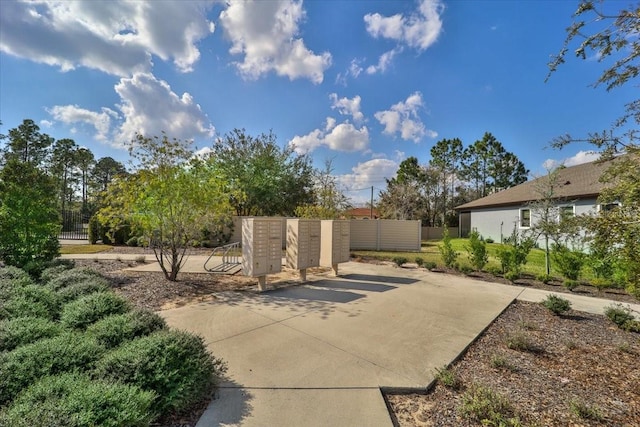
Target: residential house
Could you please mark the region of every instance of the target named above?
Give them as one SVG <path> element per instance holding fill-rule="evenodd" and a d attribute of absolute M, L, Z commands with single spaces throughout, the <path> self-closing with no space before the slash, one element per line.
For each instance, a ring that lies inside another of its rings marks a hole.
<path fill-rule="evenodd" d="M 549 187 L 549 176 L 544 176 L 456 207 L 459 214 L 459 237 L 467 237 L 470 232 L 475 229 L 484 238 L 490 238 L 497 242 L 501 241 L 512 234 L 514 229 L 519 233 L 529 229 L 534 225 L 537 218 L 536 212 L 532 207 L 532 203 L 542 198 L 541 189 Z M 592 162 L 559 169 L 553 190 L 554 198 L 559 215 L 578 215 L 590 212 L 595 212 L 599 209 L 606 208 L 598 205 L 597 198 L 605 185 L 599 181 L 603 173 L 610 165 L 610 161 L 605 162 Z"/>
<path fill-rule="evenodd" d="M 368 207 L 364 208 L 360 207 L 361 208 L 354 208 L 347 210 L 344 214 L 345 219 L 379 219 L 379 214 L 376 208 L 372 209 Z"/>

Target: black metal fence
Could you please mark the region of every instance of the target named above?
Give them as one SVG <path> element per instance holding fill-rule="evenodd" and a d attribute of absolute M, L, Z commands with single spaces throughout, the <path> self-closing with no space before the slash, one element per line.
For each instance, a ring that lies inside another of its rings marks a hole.
<path fill-rule="evenodd" d="M 62 228 L 58 238 L 68 240 L 84 240 L 88 239 L 88 231 L 89 215 L 79 211 L 67 210 L 62 212 Z"/>

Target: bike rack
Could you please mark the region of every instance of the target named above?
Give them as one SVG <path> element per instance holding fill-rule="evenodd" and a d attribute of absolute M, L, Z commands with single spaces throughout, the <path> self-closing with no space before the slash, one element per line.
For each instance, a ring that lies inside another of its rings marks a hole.
<path fill-rule="evenodd" d="M 240 257 L 241 259 L 240 250 L 240 242 L 233 243 L 217 247 L 213 251 L 204 264 L 204 270 L 211 272 L 227 272 L 241 264 Z M 206 266 L 214 256 L 222 256 L 222 263 L 209 268 Z"/>

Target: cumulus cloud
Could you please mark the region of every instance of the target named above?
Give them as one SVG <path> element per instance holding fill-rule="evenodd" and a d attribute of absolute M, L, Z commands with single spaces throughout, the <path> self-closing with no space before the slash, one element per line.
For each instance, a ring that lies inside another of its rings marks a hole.
<path fill-rule="evenodd" d="M 367 127 L 363 126 L 358 129 L 352 124 L 348 122 L 341 123 L 336 125 L 335 119 L 329 117 L 324 130 L 316 129 L 303 136 L 296 136 L 288 143 L 294 147 L 296 152 L 301 154 L 310 152 L 322 146 L 326 146 L 331 149 L 336 151 L 351 152 L 361 151 L 367 149 L 369 142 L 369 135 Z"/>
<path fill-rule="evenodd" d="M 384 182 L 385 178 L 392 178 L 396 173 L 400 163 L 396 161 L 384 158 L 378 158 L 359 163 L 352 168 L 352 173 L 348 174 L 338 175 L 337 178 L 341 185 L 348 190 L 357 190 L 372 187 L 370 186 L 379 187 Z M 359 200 L 356 192 L 350 194 L 355 203 L 369 202 L 369 197 L 362 197 L 363 200 Z"/>
<path fill-rule="evenodd" d="M 301 1 L 293 0 L 230 2 L 225 10 L 220 13 L 220 23 L 226 36 L 232 42 L 231 54 L 244 56 L 243 61 L 234 63 L 244 78 L 255 79 L 272 71 L 281 76 L 287 76 L 291 80 L 299 78 L 306 78 L 317 84 L 323 81 L 325 71 L 331 64 L 331 55 L 327 52 L 317 55 L 306 47 L 302 38 L 298 38 L 300 22 L 306 17 Z"/>
<path fill-rule="evenodd" d="M 402 101 L 394 105 L 388 110 L 376 112 L 374 116 L 384 127 L 383 132 L 390 135 L 399 134 L 403 140 L 411 140 L 417 143 L 425 136 L 432 138 L 438 137 L 435 131 L 427 129 L 419 117 L 419 111 L 423 106 L 422 96 L 420 92 L 416 92 L 411 95 L 403 102 Z"/>
<path fill-rule="evenodd" d="M 421 51 L 425 50 L 436 42 L 442 30 L 442 23 L 441 16 L 444 10 L 444 4 L 439 0 L 421 0 L 416 11 L 407 16 L 397 14 L 389 17 L 380 15 L 379 13 L 369 14 L 364 16 L 367 32 L 376 39 L 380 37 L 390 39 Z"/>
<path fill-rule="evenodd" d="M 374 65 L 368 66 L 366 70 L 367 74 L 384 73 L 392 63 L 395 56 L 403 50 L 400 48 L 395 48 L 381 55 L 379 58 L 378 64 Z"/>
<path fill-rule="evenodd" d="M 92 126 L 96 130 L 95 139 L 102 141 L 107 140 L 111 125 L 111 120 L 119 117 L 116 112 L 108 108 L 102 108 L 100 113 L 81 108 L 76 105 L 67 105 L 65 106 L 57 106 L 47 109 L 47 112 L 56 120 L 66 124 L 84 123 Z"/>
<path fill-rule="evenodd" d="M 545 170 L 552 170 L 562 165 L 567 167 L 592 162 L 599 159 L 600 155 L 596 152 L 592 151 L 580 151 L 573 156 L 560 160 L 552 159 L 548 159 L 543 162 L 543 166 Z"/>
<path fill-rule="evenodd" d="M 91 124 L 96 130 L 96 139 L 110 142 L 116 146 L 121 146 L 132 139 L 136 133 L 147 135 L 159 135 L 163 130 L 168 136 L 186 140 L 213 137 L 214 129 L 207 117 L 189 93 L 185 93 L 180 96 L 174 92 L 166 81 L 160 80 L 148 73 L 139 73 L 129 78 L 123 78 L 113 87 L 120 98 L 120 103 L 115 106 L 116 111 L 105 107 L 99 112 L 92 111 L 73 105 L 57 105 L 47 110 L 55 120 L 71 125 L 78 123 Z"/>
<path fill-rule="evenodd" d="M 351 99 L 345 97 L 339 99 L 336 93 L 331 93 L 330 98 L 332 102 L 331 109 L 337 109 L 340 114 L 345 115 L 351 116 L 355 122 L 360 122 L 364 120 L 364 114 L 360 110 L 361 101 L 361 97 L 358 95 Z"/>
<path fill-rule="evenodd" d="M 163 2 L 114 0 L 110 1 L 65 1 L 34 0 L 30 1 L 0 1 L 0 50 L 8 54 L 57 67 L 65 72 L 81 66 L 120 76 L 128 76 L 137 72 L 148 72 L 152 67 L 152 54 L 166 61 L 172 60 L 178 69 L 184 72 L 191 71 L 200 54 L 196 44 L 214 30 L 214 24 L 206 19 L 206 12 L 211 6 L 211 1 Z"/>

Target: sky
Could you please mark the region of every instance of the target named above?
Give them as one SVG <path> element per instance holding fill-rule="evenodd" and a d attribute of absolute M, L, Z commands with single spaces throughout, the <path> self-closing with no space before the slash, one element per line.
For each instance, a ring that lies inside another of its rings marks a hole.
<path fill-rule="evenodd" d="M 357 205 L 369 201 L 372 185 L 376 196 L 385 186 L 385 178 L 393 178 L 401 161 L 415 155 L 421 164 L 428 164 L 431 147 L 441 139 L 460 138 L 466 147 L 490 132 L 530 170 L 532 176 L 540 176 L 550 164 L 572 165 L 595 159 L 588 145 L 572 144 L 560 152 L 548 147 L 553 138 L 566 134 L 583 137 L 590 132 L 608 129 L 635 95 L 629 87 L 610 91 L 592 85 L 604 68 L 595 56 L 584 61 L 571 56 L 546 82 L 549 60 L 561 49 L 578 0 L 485 1 L 439 0 L 392 0 L 122 1 L 24 1 L 0 0 L 0 134 L 30 118 L 55 139 L 72 138 L 80 146 L 89 148 L 97 158 L 109 156 L 126 164 L 130 160 L 125 147 L 135 134 L 166 135 L 193 142 L 195 150 L 206 150 L 214 140 L 239 127 L 254 137 L 272 130 L 281 146 L 294 145 L 296 152 L 309 154 L 319 169 L 329 160 L 344 191 Z M 608 0 L 606 6 L 615 10 L 628 6 L 628 1 Z"/>

